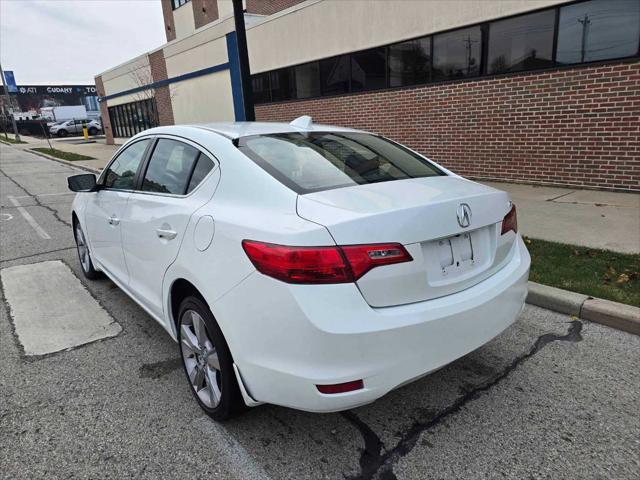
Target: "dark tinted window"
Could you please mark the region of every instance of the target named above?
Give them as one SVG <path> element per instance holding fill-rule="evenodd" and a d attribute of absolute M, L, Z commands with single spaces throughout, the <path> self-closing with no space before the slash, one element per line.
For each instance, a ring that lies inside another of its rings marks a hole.
<path fill-rule="evenodd" d="M 355 53 L 351 54 L 351 69 L 352 73 L 351 80 L 351 91 L 357 91 L 372 90 L 386 87 L 386 49 L 381 47 Z"/>
<path fill-rule="evenodd" d="M 488 73 L 497 73 L 526 70 L 548 67 L 553 65 L 553 39 L 555 19 L 555 9 L 517 17 L 505 20 L 490 23 L 489 40 Z"/>
<path fill-rule="evenodd" d="M 188 186 L 187 193 L 191 192 L 195 188 L 196 188 L 207 175 L 214 167 L 214 162 L 205 155 L 201 153 L 198 158 L 196 166 L 194 170 Z"/>
<path fill-rule="evenodd" d="M 427 161 L 399 145 L 374 135 L 362 133 L 348 133 L 319 132 L 307 134 L 289 133 L 245 137 L 240 139 L 239 149 L 281 182 L 300 194 L 342 187 L 412 178 L 442 175 L 441 171 Z"/>
<path fill-rule="evenodd" d="M 350 78 L 350 59 L 349 54 L 324 60 L 320 60 L 321 85 L 322 95 L 331 95 L 349 92 Z"/>
<path fill-rule="evenodd" d="M 276 101 L 287 100 L 295 98 L 293 75 L 293 69 L 287 68 L 277 70 L 270 73 L 271 77 L 270 79 L 271 97 L 271 101 Z"/>
<path fill-rule="evenodd" d="M 142 189 L 144 191 L 175 194 L 184 194 L 195 162 L 199 154 L 198 150 L 181 142 L 167 139 L 159 139 L 151 156 L 143 182 Z"/>
<path fill-rule="evenodd" d="M 252 85 L 254 100 L 255 103 L 263 103 L 271 101 L 270 93 L 269 80 L 269 73 L 263 73 L 252 76 Z"/>
<path fill-rule="evenodd" d="M 147 139 L 136 142 L 122 151 L 110 166 L 105 175 L 103 183 L 105 187 L 120 189 L 133 189 L 136 174 L 150 140 Z"/>
<path fill-rule="evenodd" d="M 480 71 L 481 49 L 481 30 L 479 26 L 475 26 L 438 35 L 433 38 L 434 45 L 433 48 L 433 77 L 437 80 L 458 78 L 478 75 Z"/>
<path fill-rule="evenodd" d="M 429 37 L 420 39 L 413 40 L 392 45 L 389 48 L 389 82 L 391 87 L 425 83 L 430 80 L 431 58 L 431 39 Z"/>
<path fill-rule="evenodd" d="M 313 62 L 294 67 L 295 75 L 295 86 L 296 98 L 300 99 L 320 96 L 320 81 L 319 62 Z"/>
<path fill-rule="evenodd" d="M 631 56 L 638 53 L 638 44 L 640 36 L 640 0 L 594 0 L 593 1 L 562 7 L 560 11 L 557 56 L 557 62 L 566 64 L 577 63 Z"/>

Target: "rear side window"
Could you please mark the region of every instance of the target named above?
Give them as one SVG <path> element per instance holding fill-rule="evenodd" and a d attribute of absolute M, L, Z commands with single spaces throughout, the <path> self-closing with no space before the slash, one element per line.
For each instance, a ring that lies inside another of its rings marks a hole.
<path fill-rule="evenodd" d="M 159 139 L 152 154 L 143 180 L 142 191 L 174 194 L 183 195 L 186 191 L 190 177 L 200 152 L 191 146 L 178 141 L 167 139 Z"/>
<path fill-rule="evenodd" d="M 198 186 L 207 175 L 214 167 L 214 163 L 204 154 L 200 153 L 194 170 L 189 183 L 188 188 L 186 193 L 190 192 Z"/>
<path fill-rule="evenodd" d="M 128 190 L 133 188 L 136 174 L 150 140 L 146 139 L 137 142 L 131 145 L 121 152 L 110 166 L 105 175 L 103 185 L 108 188 L 123 189 Z"/>
<path fill-rule="evenodd" d="M 402 146 L 377 136 L 363 133 L 319 132 L 310 134 L 292 133 L 250 136 L 239 139 L 239 149 L 278 180 L 300 194 L 357 185 L 440 175 L 445 174 L 432 164 Z"/>

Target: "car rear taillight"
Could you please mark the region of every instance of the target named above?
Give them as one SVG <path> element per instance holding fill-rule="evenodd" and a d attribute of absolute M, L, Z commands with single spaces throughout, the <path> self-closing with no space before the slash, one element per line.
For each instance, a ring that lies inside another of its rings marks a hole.
<path fill-rule="evenodd" d="M 395 243 L 390 244 L 352 245 L 339 247 L 344 254 L 350 266 L 354 276 L 354 280 L 357 280 L 370 270 L 378 266 L 387 265 L 411 261 L 414 260 L 402 245 Z"/>
<path fill-rule="evenodd" d="M 396 243 L 384 244 L 317 247 L 301 247 L 280 245 L 248 240 L 243 240 L 242 245 L 247 255 L 258 271 L 264 274 L 288 283 L 299 284 L 326 284 L 355 282 L 373 267 L 411 261 L 412 258 L 402 245 Z"/>
<path fill-rule="evenodd" d="M 518 229 L 517 224 L 517 220 L 516 207 L 513 203 L 510 210 L 503 219 L 502 223 L 501 236 L 511 231 L 517 233 Z"/>
<path fill-rule="evenodd" d="M 362 380 L 357 380 L 338 384 L 320 385 L 316 385 L 318 391 L 324 394 L 333 394 L 344 393 L 357 390 L 363 389 L 364 385 Z"/>

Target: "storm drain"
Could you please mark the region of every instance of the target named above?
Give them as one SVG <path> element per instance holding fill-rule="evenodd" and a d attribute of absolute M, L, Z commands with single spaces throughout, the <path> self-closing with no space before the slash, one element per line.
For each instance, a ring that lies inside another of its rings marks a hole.
<path fill-rule="evenodd" d="M 6 300 L 9 306 L 18 340 L 23 347 L 25 355 L 41 355 L 56 352 L 105 338 L 115 336 L 121 331 L 121 327 L 97 302 L 85 288 L 69 267 L 60 261 L 48 261 L 39 263 L 4 268 L 0 272 Z"/>

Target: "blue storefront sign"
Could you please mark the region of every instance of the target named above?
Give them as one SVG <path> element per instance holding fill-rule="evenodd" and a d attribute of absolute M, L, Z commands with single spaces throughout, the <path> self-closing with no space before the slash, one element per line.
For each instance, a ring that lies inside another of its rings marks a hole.
<path fill-rule="evenodd" d="M 16 83 L 14 73 L 13 71 L 4 71 L 5 82 L 6 82 L 8 92 L 11 93 L 17 93 L 18 89 Z"/>

